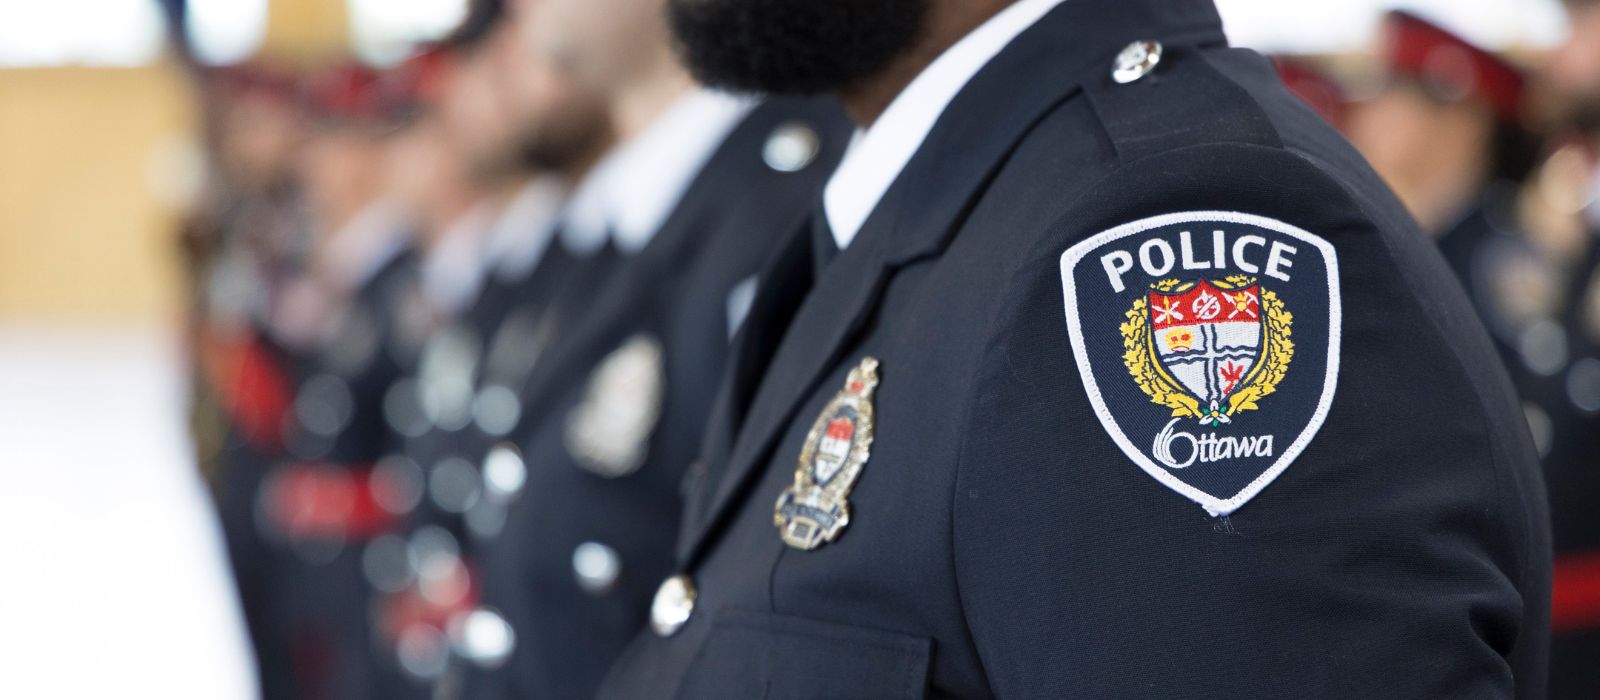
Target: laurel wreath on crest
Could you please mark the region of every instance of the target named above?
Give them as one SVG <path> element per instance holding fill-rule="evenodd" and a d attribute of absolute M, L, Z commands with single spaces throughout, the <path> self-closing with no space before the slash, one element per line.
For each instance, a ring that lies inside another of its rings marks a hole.
<path fill-rule="evenodd" d="M 1147 312 L 1148 300 L 1142 294 L 1125 315 L 1126 321 L 1119 326 L 1124 342 L 1124 363 L 1137 385 L 1155 403 L 1172 409 L 1172 416 L 1203 418 L 1207 411 L 1166 372 L 1154 355 Z M 1229 396 L 1225 415 L 1231 416 L 1240 411 L 1259 409 L 1258 400 L 1274 392 L 1286 374 L 1294 353 L 1294 344 L 1291 338 L 1293 317 L 1275 292 L 1263 291 L 1260 298 L 1265 334 L 1264 362 L 1258 363 L 1244 380 L 1245 386 Z M 1219 289 L 1239 289 L 1255 283 L 1257 278 L 1242 275 L 1235 275 L 1211 283 Z M 1152 289 L 1164 293 L 1185 290 L 1191 283 L 1183 283 L 1176 279 L 1166 279 L 1151 285 Z"/>

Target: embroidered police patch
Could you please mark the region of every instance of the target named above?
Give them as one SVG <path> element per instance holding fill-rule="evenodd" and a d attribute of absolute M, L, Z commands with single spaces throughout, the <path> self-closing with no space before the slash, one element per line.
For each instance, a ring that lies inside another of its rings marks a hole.
<path fill-rule="evenodd" d="M 1218 516 L 1236 511 L 1286 469 L 1318 431 L 1332 402 L 1338 371 L 1341 312 L 1336 254 L 1329 243 L 1303 230 L 1273 219 L 1228 212 L 1186 212 L 1139 220 L 1090 237 L 1062 254 L 1061 269 L 1067 327 L 1085 390 L 1101 422 L 1118 446 L 1149 475 Z"/>

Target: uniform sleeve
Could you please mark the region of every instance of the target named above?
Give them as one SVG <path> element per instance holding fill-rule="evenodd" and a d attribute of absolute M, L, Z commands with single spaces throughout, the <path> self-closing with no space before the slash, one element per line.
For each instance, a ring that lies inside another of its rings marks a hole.
<path fill-rule="evenodd" d="M 993 340 L 973 383 L 954 499 L 954 557 L 966 621 L 996 697 L 1489 698 L 1539 693 L 1549 584 L 1542 490 L 1519 413 L 1484 336 L 1442 266 L 1390 197 L 1366 183 L 1340 184 L 1306 158 L 1276 148 L 1199 146 L 1129 165 L 1087 194 L 1022 268 L 991 331 Z M 1064 270 L 1063 254 L 1079 245 L 1075 270 Z M 1335 265 L 1319 263 L 1324 246 Z"/>

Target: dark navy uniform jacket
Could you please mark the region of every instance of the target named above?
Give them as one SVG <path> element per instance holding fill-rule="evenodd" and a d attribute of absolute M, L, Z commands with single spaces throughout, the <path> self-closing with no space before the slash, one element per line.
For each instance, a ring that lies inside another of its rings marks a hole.
<path fill-rule="evenodd" d="M 522 391 L 542 355 L 581 314 L 583 305 L 556 302 L 590 299 L 615 267 L 615 254 L 605 248 L 588 255 L 576 255 L 561 244 L 556 230 L 537 262 L 525 270 L 503 275 L 497 267 L 488 272 L 478 296 L 466 310 L 433 333 L 429 343 L 434 352 L 399 389 L 417 409 L 404 424 L 391 424 L 394 453 L 428 474 L 450 466 L 446 461 L 457 461 L 479 479 L 478 467 L 490 447 L 513 431 L 522 414 Z M 447 503 L 432 497 L 423 499 L 406 520 L 411 529 L 431 524 L 445 527 L 467 548 L 473 543 L 465 520 L 477 521 L 479 534 L 494 532 L 504 515 L 490 511 L 501 506 L 475 492 L 463 492 Z M 461 415 L 439 416 L 439 405 L 428 406 L 428 399 L 438 397 L 441 388 L 459 394 L 444 402 Z"/>
<path fill-rule="evenodd" d="M 1576 269 L 1563 327 L 1566 331 L 1568 362 L 1548 383 L 1559 384 L 1563 390 L 1558 394 L 1547 386 L 1540 396 L 1551 417 L 1552 446 L 1545 458 L 1546 477 L 1551 495 L 1552 538 L 1555 558 L 1551 698 L 1572 699 L 1600 696 L 1600 672 L 1593 661 L 1600 656 L 1600 607 L 1595 596 L 1600 587 L 1600 514 L 1595 511 L 1600 499 L 1600 236 L 1591 235 L 1587 256 Z"/>
<path fill-rule="evenodd" d="M 465 650 L 466 631 L 460 619 L 476 605 L 477 544 L 499 533 L 505 518 L 505 499 L 488 487 L 480 466 L 493 443 L 511 433 L 522 410 L 521 391 L 542 354 L 581 313 L 581 304 L 565 306 L 556 302 L 588 300 L 615 266 L 615 256 L 605 247 L 579 256 L 562 244 L 560 228 L 552 221 L 527 221 L 526 226 L 553 226 L 537 260 L 507 267 L 504 259 L 490 260 L 475 299 L 452 317 L 439 319 L 413 342 L 415 359 L 384 392 L 384 416 L 389 428 L 378 469 L 388 479 L 387 488 L 409 494 L 389 531 L 404 538 L 406 551 L 396 550 L 394 537 L 357 543 L 366 576 L 365 599 L 350 609 L 360 611 L 379 630 L 369 667 L 398 678 L 379 694 L 384 698 L 433 697 L 436 685 L 455 683 L 454 677 L 441 677 L 448 670 L 449 648 L 407 663 L 408 645 L 429 635 L 449 635 L 457 648 Z M 453 591 L 440 596 L 439 580 L 451 581 L 456 564 L 465 573 Z M 450 562 L 450 568 L 430 570 L 422 561 Z"/>
<path fill-rule="evenodd" d="M 398 669 L 381 664 L 368 609 L 369 589 L 361 570 L 361 544 L 387 527 L 388 516 L 374 508 L 329 508 L 328 497 L 346 498 L 365 489 L 367 469 L 382 455 L 388 439 L 381 406 L 384 393 L 409 358 L 399 341 L 395 309 L 406 303 L 415 287 L 415 258 L 409 251 L 399 251 L 373 263 L 377 268 L 355 291 L 326 341 L 303 352 L 280 354 L 282 374 L 291 384 L 292 400 L 283 413 L 281 443 L 253 444 L 235 437 L 224 456 L 226 475 L 219 494 L 223 525 L 257 657 L 264 698 L 318 698 L 388 696 L 401 680 Z"/>
<path fill-rule="evenodd" d="M 420 346 L 412 317 L 421 296 L 417 252 L 408 248 L 387 261 L 357 289 L 332 336 L 296 370 L 300 380 L 288 459 L 280 461 L 268 478 L 257 513 L 269 529 L 284 529 L 285 523 L 270 514 L 285 504 L 272 505 L 284 490 L 294 490 L 282 478 L 286 473 L 319 474 L 317 492 L 301 508 L 323 511 L 315 502 L 327 497 L 326 488 L 352 487 L 356 504 L 337 522 L 320 522 L 307 531 L 278 532 L 290 553 L 277 586 L 290 639 L 297 698 L 398 697 L 415 692 L 396 664 L 385 657 L 371 602 L 371 588 L 361 562 L 367 541 L 398 526 L 398 518 L 370 496 L 377 479 L 373 468 L 389 451 L 391 442 L 383 403 L 389 389 L 415 362 Z"/>
<path fill-rule="evenodd" d="M 676 565 L 692 586 L 663 589 L 663 633 L 642 631 L 607 677 L 601 698 L 901 698 L 1540 697 L 1548 636 L 1549 548 L 1541 482 L 1525 425 L 1488 339 L 1436 251 L 1356 153 L 1281 86 L 1265 58 L 1228 46 L 1210 0 L 1067 0 L 1020 36 L 965 85 L 850 245 L 821 266 L 798 237 L 765 277 L 710 427 L 705 478 L 692 492 Z M 780 540 L 781 497 L 825 461 L 799 462 L 802 452 L 865 460 L 847 497 L 848 522 L 834 540 L 807 551 Z M 1153 364 L 1199 349 L 1197 336 L 1237 340 L 1232 365 L 1259 363 L 1275 376 L 1243 374 L 1251 398 Z M 1188 311 L 1271 316 L 1265 337 L 1175 324 L 1154 312 L 1175 299 Z M 1158 66 L 1138 80 L 1118 85 L 1110 73 L 1125 45 L 1147 39 L 1164 47 Z M 833 407 L 867 357 L 878 361 L 871 419 Z M 1238 405 L 1185 400 L 1220 395 Z"/>
<path fill-rule="evenodd" d="M 483 605 L 508 621 L 516 636 L 511 656 L 491 668 L 468 667 L 461 680 L 463 698 L 588 698 L 613 658 L 644 623 L 655 586 L 672 568 L 672 548 L 682 507 L 680 483 L 698 452 L 707 414 L 725 366 L 738 289 L 757 272 L 786 232 L 801 223 L 843 148 L 850 129 L 842 111 L 832 100 L 772 99 L 757 106 L 737 124 L 698 173 L 670 215 L 644 248 L 621 262 L 605 287 L 590 298 L 560 300 L 581 314 L 540 359 L 522 393 L 523 421 L 511 442 L 526 467 L 526 480 L 510 503 L 503 534 L 482 546 Z M 816 149 L 797 158 L 771 152 L 787 138 L 790 151 Z"/>

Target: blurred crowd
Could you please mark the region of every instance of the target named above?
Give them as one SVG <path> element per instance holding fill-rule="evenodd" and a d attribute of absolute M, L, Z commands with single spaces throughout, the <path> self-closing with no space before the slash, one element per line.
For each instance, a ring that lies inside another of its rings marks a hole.
<path fill-rule="evenodd" d="M 819 101 L 777 105 L 698 89 L 676 63 L 658 7 L 647 1 L 522 0 L 474 2 L 461 27 L 397 65 L 378 68 L 339 58 L 311 66 L 258 62 L 192 71 L 204 112 L 210 188 L 181 233 L 192 293 L 193 419 L 197 450 L 214 489 L 267 698 L 582 696 L 646 618 L 655 584 L 669 572 L 679 498 L 717 381 L 717 363 L 750 306 L 755 271 L 773 243 L 734 229 L 760 217 L 801 219 L 850 135 L 842 112 Z M 1570 37 L 1548 53 L 1499 56 L 1411 13 L 1388 14 L 1373 56 L 1278 56 L 1284 82 L 1357 145 L 1436 243 L 1492 336 L 1519 395 L 1548 480 L 1555 548 L 1553 696 L 1600 698 L 1600 393 L 1600 2 L 1569 0 Z M 626 520 L 563 511 L 600 488 L 629 505 Z M 709 185 L 695 176 L 717 158 L 749 161 Z M 738 211 L 748 193 L 780 186 L 795 194 L 760 199 L 767 212 Z M 662 342 L 689 347 L 696 369 L 677 368 Z M 530 503 L 529 490 L 546 487 L 579 500 Z M 568 459 L 575 485 L 536 473 Z M 592 659 L 587 669 L 540 667 L 571 656 Z"/>

